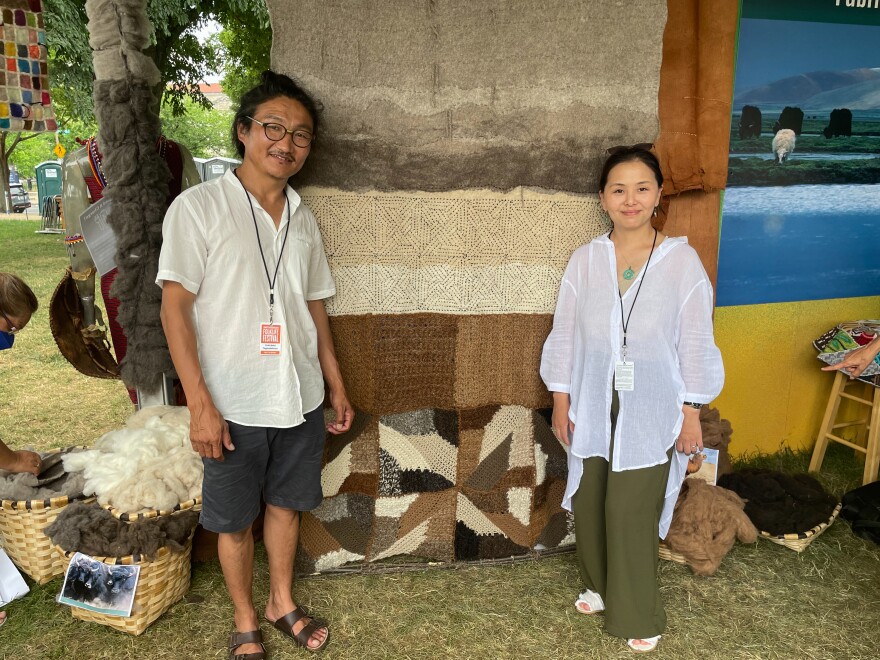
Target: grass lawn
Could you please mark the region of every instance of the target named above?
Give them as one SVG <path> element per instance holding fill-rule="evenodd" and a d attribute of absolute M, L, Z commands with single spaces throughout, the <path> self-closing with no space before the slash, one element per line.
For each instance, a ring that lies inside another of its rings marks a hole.
<path fill-rule="evenodd" d="M 602 616 L 577 615 L 572 604 L 581 587 L 573 555 L 564 553 L 538 560 L 526 559 L 504 565 L 420 569 L 388 573 L 343 573 L 309 577 L 298 582 L 296 597 L 332 623 L 332 638 L 324 659 L 567 658 L 632 658 L 623 641 L 602 633 Z M 839 520 L 801 554 L 765 541 L 735 547 L 712 578 L 697 577 L 685 566 L 661 561 L 660 582 L 666 605 L 669 626 L 653 658 L 876 658 L 880 616 L 880 547 L 853 536 L 847 523 Z M 37 222 L 0 219 L 0 269 L 18 273 L 33 286 L 42 307 L 11 351 L 0 352 L 0 434 L 10 446 L 43 448 L 92 443 L 104 432 L 120 426 L 132 409 L 121 383 L 82 377 L 59 355 L 49 332 L 46 306 L 67 262 L 61 236 L 35 234 Z M 60 577 L 8 606 L 9 620 L 0 630 L 0 658 L 64 659 L 225 658 L 224 644 L 231 629 L 231 608 L 217 561 L 194 564 L 191 593 L 139 637 L 72 619 L 67 607 L 54 603 L 62 585 Z M 839 495 L 859 483 L 862 466 L 843 446 L 830 447 L 822 481 Z M 786 452 L 771 456 L 756 456 L 738 463 L 801 471 L 809 464 L 807 454 Z M 264 635 L 272 658 L 308 657 L 265 624 Z M 257 545 L 255 600 L 260 608 L 268 596 L 267 564 L 262 545 Z"/>

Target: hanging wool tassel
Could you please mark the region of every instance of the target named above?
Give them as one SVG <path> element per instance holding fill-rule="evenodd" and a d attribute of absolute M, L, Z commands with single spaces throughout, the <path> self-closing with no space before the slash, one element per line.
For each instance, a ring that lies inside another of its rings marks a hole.
<path fill-rule="evenodd" d="M 128 351 L 120 366 L 121 377 L 127 386 L 148 391 L 159 390 L 163 373 L 174 372 L 160 320 L 161 289 L 155 285 L 170 171 L 155 147 L 161 133 L 154 88 L 162 80 L 156 64 L 141 51 L 148 45 L 151 25 L 146 14 L 146 0 L 86 0 L 86 10 L 96 78 L 93 97 L 108 184 L 104 195 L 113 206 L 109 221 L 116 237 L 118 274 L 110 292 L 120 303 L 118 320 L 127 335 Z"/>

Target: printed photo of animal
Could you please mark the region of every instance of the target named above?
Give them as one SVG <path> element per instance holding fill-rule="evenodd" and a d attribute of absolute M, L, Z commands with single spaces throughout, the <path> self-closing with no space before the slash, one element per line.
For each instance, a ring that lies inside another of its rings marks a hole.
<path fill-rule="evenodd" d="M 78 606 L 113 614 L 127 615 L 130 611 L 134 598 L 139 572 L 139 566 L 110 566 L 77 552 L 69 564 L 59 601 L 72 606 Z"/>

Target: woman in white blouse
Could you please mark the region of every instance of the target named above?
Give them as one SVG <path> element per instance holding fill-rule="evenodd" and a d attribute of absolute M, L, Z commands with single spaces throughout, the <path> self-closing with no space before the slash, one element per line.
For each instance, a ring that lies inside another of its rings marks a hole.
<path fill-rule="evenodd" d="M 698 409 L 716 398 L 723 384 L 723 364 L 712 334 L 713 289 L 698 256 L 684 238 L 668 237 L 651 227 L 661 195 L 663 178 L 657 158 L 643 145 L 613 149 L 600 175 L 600 198 L 614 229 L 574 251 L 562 280 L 552 331 L 544 344 L 540 373 L 554 400 L 552 430 L 569 448 L 569 476 L 562 505 L 574 513 L 579 569 L 587 589 L 575 601 L 578 612 L 589 614 L 605 611 L 605 630 L 627 640 L 632 651 L 653 651 L 667 622 L 657 583 L 658 543 L 666 535 L 689 457 L 703 449 Z"/>

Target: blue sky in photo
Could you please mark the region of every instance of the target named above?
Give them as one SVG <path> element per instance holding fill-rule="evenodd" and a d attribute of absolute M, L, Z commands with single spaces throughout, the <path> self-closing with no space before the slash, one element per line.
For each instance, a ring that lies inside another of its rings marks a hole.
<path fill-rule="evenodd" d="M 839 71 L 865 67 L 880 68 L 880 27 L 859 25 L 753 19 L 742 18 L 740 26 L 735 89 L 735 95 L 749 88 L 773 82 L 786 77 L 823 70 Z"/>

